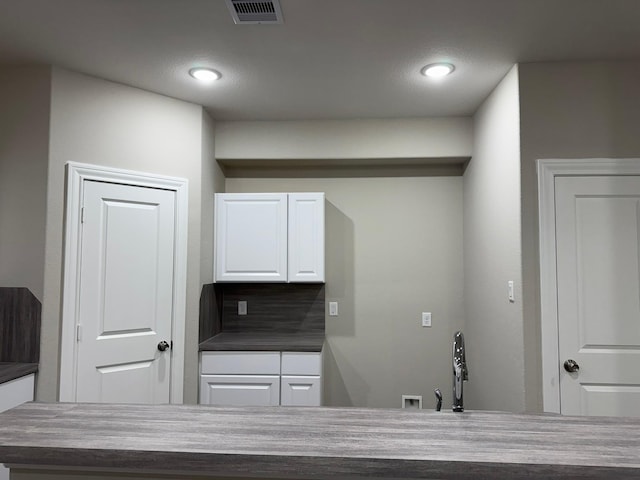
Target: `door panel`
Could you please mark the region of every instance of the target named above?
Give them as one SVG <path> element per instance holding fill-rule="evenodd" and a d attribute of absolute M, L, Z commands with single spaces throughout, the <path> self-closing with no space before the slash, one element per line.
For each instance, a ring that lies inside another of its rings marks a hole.
<path fill-rule="evenodd" d="M 287 281 L 287 194 L 216 194 L 216 281 Z"/>
<path fill-rule="evenodd" d="M 288 267 L 288 281 L 293 282 L 324 282 L 324 218 L 324 193 L 290 193 L 289 200 Z"/>
<path fill-rule="evenodd" d="M 212 405 L 233 405 L 256 406 L 276 406 L 280 404 L 280 377 L 276 375 L 269 376 L 265 375 L 201 375 L 201 403 Z"/>
<path fill-rule="evenodd" d="M 561 410 L 563 414 L 640 416 L 640 274 L 639 247 L 640 177 L 556 177 L 556 218 L 559 352 L 561 363 L 570 358 L 576 361 L 580 367 L 578 372 L 568 373 L 560 365 Z"/>
<path fill-rule="evenodd" d="M 281 404 L 284 406 L 320 406 L 321 402 L 321 384 L 319 376 L 282 376 Z"/>
<path fill-rule="evenodd" d="M 173 191 L 92 181 L 86 181 L 84 185 L 79 320 L 82 334 L 78 344 L 77 367 L 77 402 L 98 402 L 169 403 L 170 350 L 160 352 L 157 348 L 159 341 L 171 341 L 172 300 L 174 259 L 175 195 Z"/>

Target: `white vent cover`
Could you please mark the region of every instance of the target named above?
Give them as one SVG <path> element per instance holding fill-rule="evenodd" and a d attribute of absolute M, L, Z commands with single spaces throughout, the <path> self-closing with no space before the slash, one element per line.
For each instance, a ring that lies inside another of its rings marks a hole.
<path fill-rule="evenodd" d="M 225 0 L 234 20 L 235 24 L 242 24 L 283 23 L 281 8 L 280 9 L 279 0 L 269 0 L 265 1 L 251 0 Z"/>

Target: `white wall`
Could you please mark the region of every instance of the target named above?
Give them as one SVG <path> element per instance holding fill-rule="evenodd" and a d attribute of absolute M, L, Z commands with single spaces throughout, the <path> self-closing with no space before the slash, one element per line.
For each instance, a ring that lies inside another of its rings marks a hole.
<path fill-rule="evenodd" d="M 189 184 L 188 254 L 186 331 L 185 378 L 185 402 L 195 402 L 197 391 L 197 351 L 191 347 L 197 344 L 198 304 L 200 287 L 201 183 L 203 152 L 203 112 L 199 106 L 125 86 L 74 73 L 54 67 L 52 80 L 49 163 L 47 205 L 45 270 L 40 372 L 38 376 L 38 400 L 52 401 L 57 399 L 63 239 L 63 222 L 65 163 L 71 161 L 188 178 Z"/>
<path fill-rule="evenodd" d="M 328 202 L 326 213 L 326 300 L 339 302 L 339 317 L 326 317 L 325 384 L 325 404 L 332 406 L 384 407 L 400 407 L 402 394 L 423 394 L 424 408 L 435 408 L 433 389 L 439 386 L 445 395 L 445 405 L 451 405 L 451 342 L 454 332 L 463 325 L 462 281 L 462 177 L 368 178 L 226 178 L 226 192 L 301 191 L 324 191 Z M 421 328 L 422 311 L 433 312 L 432 328 Z"/>
<path fill-rule="evenodd" d="M 542 410 L 542 399 L 540 349 L 540 319 L 537 187 L 536 160 L 542 158 L 640 157 L 640 61 L 618 62 L 563 62 L 522 64 L 519 68 L 520 84 L 522 167 L 522 254 L 523 258 L 525 365 L 528 410 Z"/>
<path fill-rule="evenodd" d="M 51 71 L 48 67 L 5 67 L 0 69 L 0 287 L 27 287 L 39 300 L 43 300 L 47 172 L 49 133 L 50 85 Z"/>
<path fill-rule="evenodd" d="M 467 158 L 471 155 L 472 141 L 472 123 L 469 117 L 448 117 L 444 118 L 339 120 L 315 121 L 230 121 L 218 122 L 216 126 L 216 158 L 224 160 L 234 159 L 289 160 L 312 159 L 335 159 L 343 162 L 350 159 L 408 159 L 425 158 L 452 159 Z"/>
<path fill-rule="evenodd" d="M 522 302 L 520 215 L 520 125 L 518 71 L 517 65 L 507 75 L 480 107 L 474 116 L 474 139 L 473 156 L 464 173 L 464 273 L 465 339 L 469 369 L 469 381 L 465 386 L 467 393 L 465 400 L 466 407 L 473 409 L 504 410 L 517 412 L 525 410 Z M 508 301 L 507 284 L 511 279 L 515 285 L 515 304 Z"/>

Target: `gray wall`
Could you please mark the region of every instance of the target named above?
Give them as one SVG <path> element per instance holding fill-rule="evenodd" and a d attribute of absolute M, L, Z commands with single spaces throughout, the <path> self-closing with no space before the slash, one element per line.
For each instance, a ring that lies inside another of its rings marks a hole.
<path fill-rule="evenodd" d="M 202 167 L 203 157 L 211 159 L 212 145 L 203 154 L 203 129 L 210 129 L 210 122 L 204 117 L 200 106 L 172 99 L 133 88 L 54 68 L 52 82 L 50 148 L 47 197 L 46 244 L 43 314 L 42 319 L 41 368 L 38 378 L 38 400 L 52 401 L 57 399 L 63 241 L 63 222 L 65 167 L 66 162 L 73 161 L 187 178 L 189 183 L 188 252 L 185 373 L 185 402 L 195 402 L 197 397 L 197 351 L 192 347 L 197 343 L 198 305 L 200 286 Z M 204 192 L 208 197 L 214 192 Z"/>
<path fill-rule="evenodd" d="M 0 287 L 27 287 L 39 300 L 43 299 L 47 178 L 47 167 L 49 136 L 50 83 L 51 70 L 45 67 L 5 67 L 0 70 Z"/>
<path fill-rule="evenodd" d="M 523 348 L 520 216 L 520 142 L 518 80 L 518 68 L 514 67 L 501 82 L 474 115 L 474 143 L 473 156 L 464 173 L 464 275 L 465 339 L 470 373 L 467 388 L 466 406 L 473 409 L 519 411 L 525 410 L 523 373 L 524 369 Z M 516 302 L 509 303 L 507 283 L 514 280 Z"/>
<path fill-rule="evenodd" d="M 539 158 L 640 157 L 640 62 L 575 62 L 522 64 L 519 68 L 521 113 L 522 209 L 522 246 L 524 293 L 524 320 L 525 372 L 528 410 L 542 410 L 540 317 L 538 234 L 537 179 L 535 162 Z"/>
<path fill-rule="evenodd" d="M 462 281 L 462 177 L 372 178 L 226 178 L 226 192 L 305 191 L 322 191 L 326 193 L 326 301 L 339 301 L 339 317 L 326 317 L 325 376 L 325 404 L 332 406 L 400 407 L 402 393 L 423 395 L 425 409 L 435 407 L 433 389 L 440 386 L 445 396 L 445 405 L 451 405 L 451 341 L 453 332 L 463 326 Z M 423 310 L 433 312 L 432 328 L 423 328 L 420 323 Z"/>
<path fill-rule="evenodd" d="M 222 121 L 216 123 L 216 158 L 237 160 L 258 159 L 262 161 L 277 160 L 313 160 L 322 159 L 324 164 L 329 160 L 337 160 L 339 165 L 350 159 L 443 159 L 470 156 L 472 141 L 472 120 L 468 117 L 443 117 L 435 118 L 334 120 L 284 121 Z"/>

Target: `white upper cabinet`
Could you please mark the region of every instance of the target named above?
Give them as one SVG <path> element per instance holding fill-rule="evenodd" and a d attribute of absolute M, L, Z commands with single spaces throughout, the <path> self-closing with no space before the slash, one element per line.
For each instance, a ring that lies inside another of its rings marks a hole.
<path fill-rule="evenodd" d="M 288 233 L 287 220 L 287 194 L 216 194 L 216 281 L 242 281 L 287 282 L 287 237 Z"/>
<path fill-rule="evenodd" d="M 324 193 L 290 193 L 288 199 L 289 203 L 288 222 L 288 282 L 324 282 L 324 221 L 325 217 L 324 210 Z"/>
<path fill-rule="evenodd" d="M 215 264 L 216 282 L 324 282 L 324 193 L 268 193 L 264 194 L 242 193 L 216 194 L 216 225 Z"/>

